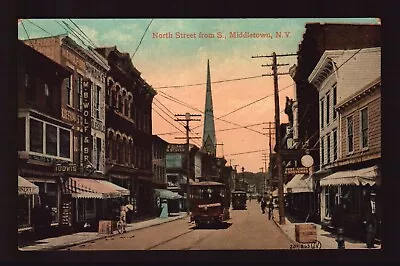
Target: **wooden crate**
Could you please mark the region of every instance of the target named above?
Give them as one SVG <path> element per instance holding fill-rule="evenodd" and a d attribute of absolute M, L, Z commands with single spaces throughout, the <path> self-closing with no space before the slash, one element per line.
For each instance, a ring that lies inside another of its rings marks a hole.
<path fill-rule="evenodd" d="M 113 225 L 113 221 L 109 220 L 100 220 L 99 222 L 98 233 L 107 234 L 112 234 L 113 232 L 114 227 Z"/>
<path fill-rule="evenodd" d="M 312 223 L 305 223 L 303 224 L 296 224 L 295 227 L 295 233 L 296 241 L 302 243 L 309 243 L 317 241 L 317 232 L 316 225 Z"/>

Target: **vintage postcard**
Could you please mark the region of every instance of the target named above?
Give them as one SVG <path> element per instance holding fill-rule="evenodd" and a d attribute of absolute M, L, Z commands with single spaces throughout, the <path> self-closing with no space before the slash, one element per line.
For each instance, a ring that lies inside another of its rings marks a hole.
<path fill-rule="evenodd" d="M 381 24 L 378 18 L 192 19 L 38 19 L 18 19 L 17 59 L 18 63 L 18 249 L 22 251 L 199 250 L 240 250 L 381 249 L 383 198 L 381 168 Z"/>

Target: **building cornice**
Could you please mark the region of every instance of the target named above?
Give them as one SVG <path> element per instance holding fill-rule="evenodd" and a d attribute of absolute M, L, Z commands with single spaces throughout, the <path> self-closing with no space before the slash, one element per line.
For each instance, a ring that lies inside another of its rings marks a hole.
<path fill-rule="evenodd" d="M 350 96 L 340 104 L 335 106 L 335 110 L 339 111 L 354 103 L 355 103 L 362 99 L 366 96 L 372 93 L 381 87 L 381 77 L 379 77 L 367 85 L 362 89 L 354 94 Z"/>

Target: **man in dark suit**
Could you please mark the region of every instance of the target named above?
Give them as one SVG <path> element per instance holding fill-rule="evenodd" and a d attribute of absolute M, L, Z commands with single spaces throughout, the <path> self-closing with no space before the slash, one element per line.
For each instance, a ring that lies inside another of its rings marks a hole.
<path fill-rule="evenodd" d="M 375 198 L 376 194 L 374 193 L 370 193 L 370 195 L 366 197 L 366 201 L 364 202 L 363 211 L 363 223 L 365 227 L 366 233 L 366 243 L 368 248 L 373 248 L 374 246 L 376 231 L 378 223 L 376 204 L 376 202 Z"/>

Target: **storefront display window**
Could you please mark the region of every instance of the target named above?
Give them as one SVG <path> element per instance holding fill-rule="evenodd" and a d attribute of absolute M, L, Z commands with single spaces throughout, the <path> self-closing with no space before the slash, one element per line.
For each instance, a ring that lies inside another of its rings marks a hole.
<path fill-rule="evenodd" d="M 17 211 L 18 223 L 18 228 L 20 228 L 29 227 L 31 223 L 30 220 L 30 211 L 32 207 L 32 196 L 30 195 L 19 195 L 18 198 L 18 207 Z"/>
<path fill-rule="evenodd" d="M 57 129 L 56 127 L 49 124 L 46 124 L 46 154 L 50 155 L 57 156 Z"/>
<path fill-rule="evenodd" d="M 32 119 L 30 119 L 30 151 L 34 152 L 43 153 L 43 123 L 39 121 Z"/>
<path fill-rule="evenodd" d="M 70 132 L 66 130 L 60 128 L 60 157 L 69 158 L 70 158 Z"/>

